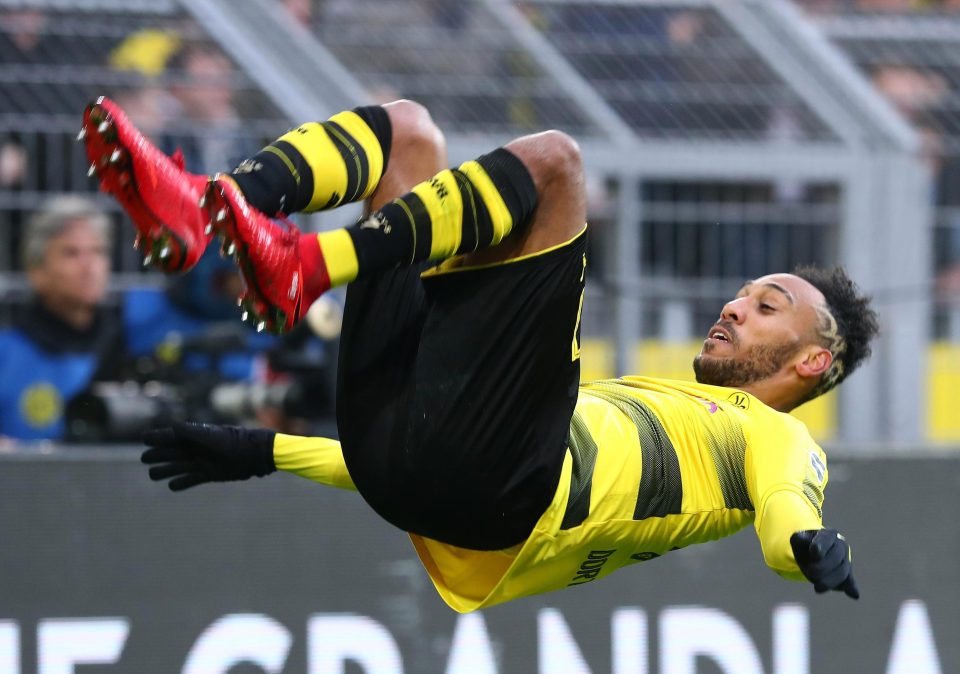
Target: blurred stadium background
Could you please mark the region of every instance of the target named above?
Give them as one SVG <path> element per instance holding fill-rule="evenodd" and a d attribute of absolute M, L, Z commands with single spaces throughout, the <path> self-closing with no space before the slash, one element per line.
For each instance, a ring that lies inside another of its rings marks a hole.
<path fill-rule="evenodd" d="M 185 148 L 189 169 L 227 168 L 289 127 L 355 105 L 407 97 L 425 103 L 448 138 L 452 164 L 523 134 L 555 126 L 580 141 L 589 175 L 592 265 L 583 325 L 584 378 L 631 372 L 687 379 L 699 341 L 725 299 L 747 278 L 803 263 L 842 264 L 875 299 L 884 330 L 871 362 L 834 393 L 797 411 L 832 458 L 827 518 L 851 534 L 865 597 L 858 605 L 784 583 L 764 569 L 751 534 L 679 553 L 591 586 L 459 618 L 442 606 L 403 537 L 375 520 L 355 495 L 328 493 L 290 478 L 175 497 L 148 483 L 131 447 L 5 443 L 1 445 L 0 674 L 88 672 L 610 672 L 622 674 L 885 672 L 889 674 L 960 672 L 960 590 L 951 571 L 960 557 L 955 520 L 960 511 L 960 213 L 960 1 L 942 0 L 0 0 L 0 327 L 28 294 L 17 252 L 29 214 L 61 192 L 89 194 L 113 215 L 113 295 L 162 286 L 158 273 L 142 268 L 126 218 L 89 178 L 82 148 L 75 140 L 83 105 L 99 94 L 114 96 L 151 136 Z M 302 227 L 320 229 L 350 223 L 353 213 L 338 211 L 299 220 Z M 197 108 L 172 107 L 172 91 Z"/>

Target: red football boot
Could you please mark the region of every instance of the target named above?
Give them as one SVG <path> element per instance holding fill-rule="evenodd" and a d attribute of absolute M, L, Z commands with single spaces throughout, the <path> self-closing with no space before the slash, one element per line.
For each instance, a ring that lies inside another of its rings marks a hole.
<path fill-rule="evenodd" d="M 200 202 L 209 219 L 209 226 L 221 237 L 221 254 L 234 257 L 245 281 L 246 289 L 238 302 L 243 310 L 243 320 L 251 319 L 259 331 L 266 329 L 278 333 L 290 330 L 298 320 L 303 296 L 303 278 L 300 253 L 300 230 L 291 222 L 274 220 L 249 204 L 234 181 L 226 174 L 217 174 L 209 184 Z"/>
<path fill-rule="evenodd" d="M 193 267 L 202 255 L 210 238 L 204 231 L 207 220 L 197 203 L 209 180 L 207 176 L 189 173 L 184 168 L 182 155 L 178 152 L 172 158 L 164 154 L 137 129 L 117 104 L 104 96 L 86 107 L 78 139 L 85 142 L 87 157 L 91 163 L 88 175 L 99 177 L 101 190 L 112 194 L 123 207 L 137 228 L 138 234 L 135 245 L 144 255 L 144 265 L 153 264 L 167 272 L 183 272 Z"/>

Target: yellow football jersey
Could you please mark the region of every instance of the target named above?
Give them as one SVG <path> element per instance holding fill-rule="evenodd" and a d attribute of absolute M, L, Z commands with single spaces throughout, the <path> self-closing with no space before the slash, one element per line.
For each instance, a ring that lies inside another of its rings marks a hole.
<path fill-rule="evenodd" d="M 442 598 L 454 609 L 463 613 L 524 596 L 591 582 L 625 566 L 657 557 L 671 550 L 724 537 L 754 522 L 767 565 L 785 577 L 802 580 L 788 541 L 794 531 L 821 528 L 823 491 L 827 481 L 826 457 L 799 420 L 770 408 L 742 390 L 636 376 L 582 384 L 571 427 L 569 446 L 555 496 L 526 541 L 511 549 L 493 552 L 468 550 L 411 534 L 413 545 Z M 275 445 L 276 466 L 329 485 L 352 487 L 336 441 L 278 435 Z"/>

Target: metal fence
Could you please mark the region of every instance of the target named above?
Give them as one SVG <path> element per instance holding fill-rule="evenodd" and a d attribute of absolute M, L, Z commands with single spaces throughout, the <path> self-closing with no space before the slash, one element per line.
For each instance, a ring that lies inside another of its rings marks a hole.
<path fill-rule="evenodd" d="M 473 157 L 516 135 L 549 127 L 565 129 L 580 140 L 589 175 L 593 267 L 584 325 L 585 339 L 604 346 L 591 368 L 607 374 L 650 369 L 634 346 L 644 338 L 684 344 L 695 341 L 743 279 L 803 263 L 842 263 L 877 300 L 886 331 L 871 363 L 848 382 L 838 400 L 827 401 L 837 422 L 824 438 L 861 446 L 883 439 L 906 443 L 929 435 L 926 354 L 918 345 L 956 336 L 950 291 L 957 231 L 952 174 L 957 152 L 957 91 L 956 14 L 873 14 L 857 11 L 857 3 L 789 2 L 782 0 L 541 0 L 518 2 L 503 0 L 335 0 L 305 4 L 270 0 L 143 3 L 0 0 L 0 37 L 13 41 L 32 13 L 42 15 L 42 41 L 49 45 L 39 63 L 4 63 L 0 83 L 4 104 L 19 108 L 0 111 L 0 138 L 29 162 L 18 183 L 0 182 L 2 289 L 23 289 L 13 252 L 22 220 L 51 191 L 91 190 L 80 150 L 71 140 L 84 101 L 103 91 L 122 96 L 168 146 L 219 136 L 219 148 L 194 155 L 194 170 L 218 170 L 235 155 L 305 119 L 319 119 L 345 107 L 403 96 L 425 102 L 448 138 L 452 162 Z M 874 76 L 879 63 L 920 70 L 929 93 L 919 120 L 904 113 L 888 80 Z M 230 120 L 199 120 L 176 113 L 190 96 L 225 83 L 232 107 Z M 219 81 L 190 70 L 182 57 L 162 58 L 171 37 L 230 64 Z M 128 248 L 133 235 L 117 213 L 119 284 L 155 282 Z M 350 218 L 337 213 L 308 221 L 315 228 L 342 224 Z M 297 14 L 278 8 L 299 5 Z"/>
<path fill-rule="evenodd" d="M 9 274 L 20 270 L 17 253 L 20 231 L 27 217 L 54 193 L 96 193 L 96 183 L 86 176 L 87 162 L 82 148 L 75 140 L 83 107 L 99 95 L 108 94 L 122 104 L 145 132 L 168 151 L 181 146 L 192 171 L 212 171 L 243 158 L 286 122 L 267 97 L 225 56 L 208 34 L 174 3 L 0 3 L 0 221 L 0 289 L 20 294 L 24 279 Z M 115 202 L 105 198 L 99 202 L 114 215 L 116 225 L 115 270 L 121 273 L 120 286 L 142 282 L 138 257 L 132 249 L 133 232 L 121 218 Z"/>
<path fill-rule="evenodd" d="M 929 11 L 911 14 L 875 12 L 821 16 L 816 19 L 816 26 L 844 51 L 878 90 L 893 103 L 898 111 L 920 134 L 924 159 L 934 176 L 931 196 L 935 209 L 932 267 L 934 285 L 924 289 L 909 289 L 914 292 L 934 292 L 936 298 L 934 328 L 936 337 L 960 340 L 960 169 L 960 7 L 937 10 L 934 4 Z M 902 235 L 908 236 L 911 230 L 907 224 Z"/>

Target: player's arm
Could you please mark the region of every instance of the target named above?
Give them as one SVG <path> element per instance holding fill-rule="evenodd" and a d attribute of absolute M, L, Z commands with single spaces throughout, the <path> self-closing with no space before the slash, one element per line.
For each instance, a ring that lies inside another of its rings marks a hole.
<path fill-rule="evenodd" d="M 149 475 L 154 482 L 169 479 L 168 487 L 175 492 L 208 482 L 239 481 L 267 475 L 279 470 L 290 472 L 323 484 L 348 489 L 355 489 L 345 465 L 339 441 L 326 438 L 291 436 L 264 429 L 250 429 L 234 426 L 188 423 L 180 423 L 148 431 L 143 437 L 148 449 L 142 453 L 141 461 L 150 466 Z"/>
<path fill-rule="evenodd" d="M 843 536 L 836 529 L 824 528 L 815 513 L 811 516 L 806 498 L 788 488 L 774 491 L 764 500 L 761 513 L 758 508 L 757 529 L 766 562 L 773 569 L 782 576 L 795 580 L 807 580 L 813 583 L 816 593 L 822 593 L 832 590 L 842 591 L 852 598 L 859 599 L 859 592 L 852 574 L 852 558 L 849 546 Z"/>
<path fill-rule="evenodd" d="M 277 469 L 300 476 L 325 485 L 352 490 L 356 489 L 345 463 L 340 442 L 329 438 L 296 436 L 277 433 L 275 439 L 273 449 L 273 456 Z"/>
<path fill-rule="evenodd" d="M 765 456 L 747 456 L 748 482 L 752 487 L 756 513 L 755 526 L 766 562 L 772 569 L 785 578 L 810 581 L 818 593 L 834 590 L 844 591 L 851 598 L 859 598 L 859 593 L 852 575 L 852 559 L 847 541 L 836 530 L 823 527 L 821 512 L 824 486 L 827 480 L 825 457 L 815 448 L 798 452 L 769 450 Z"/>
<path fill-rule="evenodd" d="M 791 536 L 797 531 L 821 529 L 822 524 L 819 514 L 804 495 L 789 484 L 780 484 L 769 488 L 755 504 L 756 508 L 755 528 L 760 542 L 766 564 L 779 575 L 792 580 L 803 581 L 805 577 L 796 561 L 790 541 Z"/>

